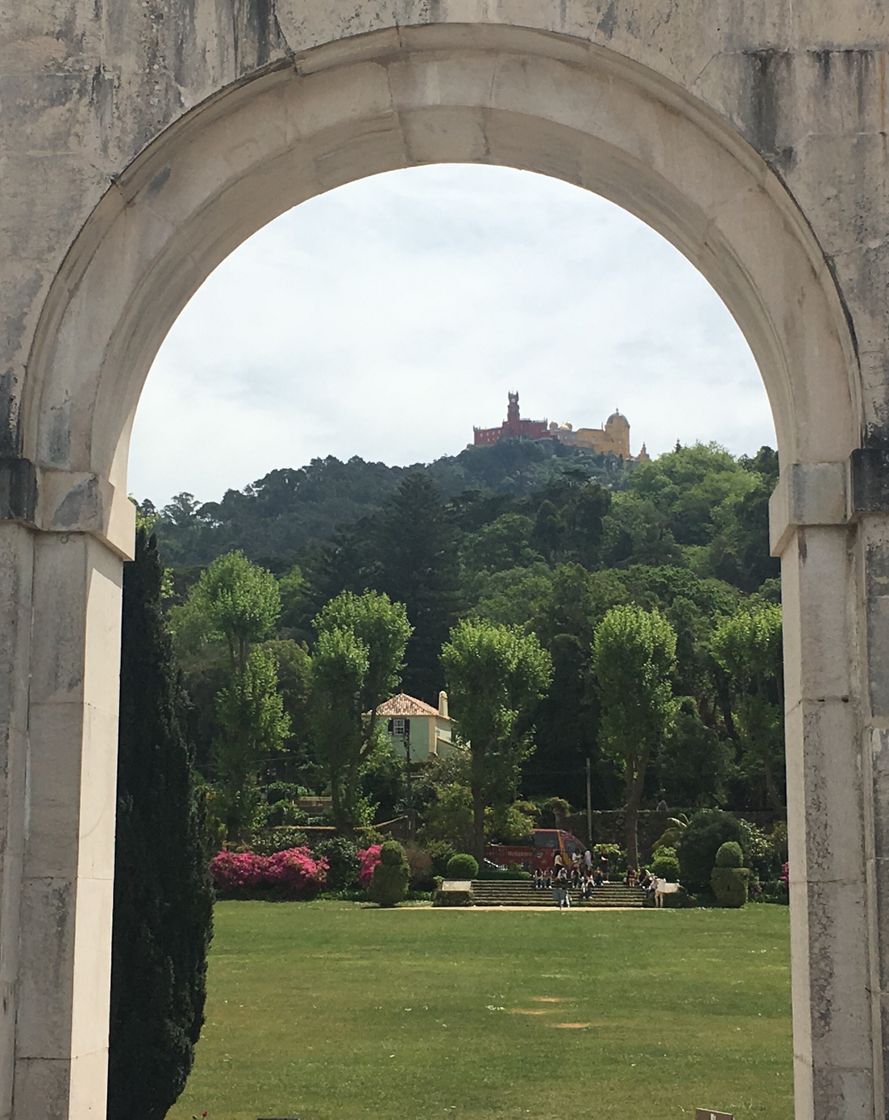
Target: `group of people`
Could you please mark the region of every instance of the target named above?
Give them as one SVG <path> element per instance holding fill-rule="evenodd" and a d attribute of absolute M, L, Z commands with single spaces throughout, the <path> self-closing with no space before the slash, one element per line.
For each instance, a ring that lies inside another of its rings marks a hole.
<path fill-rule="evenodd" d="M 580 890 L 582 899 L 590 899 L 595 889 L 607 881 L 601 868 L 590 869 L 573 865 L 569 868 L 562 864 L 544 870 L 536 869 L 533 875 L 534 888 L 541 890 L 553 890 L 555 898 L 560 908 L 570 908 L 570 889 Z"/>
<path fill-rule="evenodd" d="M 639 870 L 632 868 L 628 868 L 624 878 L 624 883 L 628 886 L 632 887 L 637 886 L 641 887 L 647 891 L 653 893 L 656 888 L 658 880 L 656 876 L 652 875 L 647 869 L 643 868 Z"/>
<path fill-rule="evenodd" d="M 576 852 L 567 864 L 560 852 L 556 852 L 552 866 L 544 869 L 536 868 L 533 874 L 533 885 L 536 890 L 551 890 L 560 909 L 571 908 L 571 889 L 579 891 L 582 899 L 589 900 L 593 898 L 595 890 L 608 881 L 608 861 L 604 856 L 595 864 L 589 849 L 582 854 Z M 646 869 L 637 870 L 632 868 L 625 873 L 624 882 L 627 886 L 640 886 L 654 899 L 660 881 Z"/>

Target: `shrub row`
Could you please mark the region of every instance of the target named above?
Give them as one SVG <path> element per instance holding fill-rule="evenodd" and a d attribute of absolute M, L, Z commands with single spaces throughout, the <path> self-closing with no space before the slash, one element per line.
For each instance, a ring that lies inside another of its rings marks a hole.
<path fill-rule="evenodd" d="M 220 851 L 210 862 L 210 871 L 218 896 L 230 898 L 242 898 L 262 896 L 290 899 L 304 899 L 314 897 L 326 883 L 328 863 L 324 858 L 316 858 L 307 847 L 296 847 L 266 856 L 251 852 Z"/>

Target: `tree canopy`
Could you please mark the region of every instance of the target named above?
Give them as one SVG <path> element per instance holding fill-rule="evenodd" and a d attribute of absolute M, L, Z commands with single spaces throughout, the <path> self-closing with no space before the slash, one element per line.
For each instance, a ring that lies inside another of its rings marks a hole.
<path fill-rule="evenodd" d="M 484 857 L 484 815 L 487 805 L 502 804 L 515 794 L 522 762 L 533 750 L 531 723 L 536 705 L 545 694 L 552 676 L 552 660 L 533 634 L 479 620 L 463 620 L 452 632 L 441 654 L 450 697 L 460 715 L 460 735 L 470 749 L 474 853 L 479 860 Z"/>
<path fill-rule="evenodd" d="M 360 823 L 359 774 L 377 745 L 377 708 L 398 685 L 411 629 L 403 604 L 391 602 L 387 596 L 373 591 L 358 595 L 344 591 L 324 607 L 315 620 L 317 637 L 312 656 L 313 721 L 316 749 L 326 764 L 333 803 L 334 822 L 348 831 Z"/>
<path fill-rule="evenodd" d="M 216 503 L 201 503 L 185 492 L 159 511 L 144 503 L 168 558 L 167 598 L 191 701 L 187 717 L 202 773 L 222 785 L 228 748 L 251 737 L 231 734 L 237 673 L 244 674 L 253 649 L 270 651 L 277 670 L 264 676 L 290 722 L 271 746 L 252 752 L 254 789 L 282 779 L 331 796 L 345 758 L 357 758 L 357 770 L 345 770 L 360 789 L 348 806 L 339 792 L 336 803 L 352 824 L 373 817 L 375 804 L 393 813 L 404 810 L 406 772 L 368 734 L 376 701 L 399 688 L 434 706 L 446 677 L 439 653 L 453 627 L 463 621 L 504 626 L 535 637 L 552 663 L 552 680 L 534 711 L 534 752 L 522 754 L 514 788 L 523 796 L 583 803 L 588 759 L 594 808 L 614 807 L 627 801 L 627 761 L 606 732 L 616 686 L 600 687 L 593 657 L 593 639 L 609 611 L 618 607 L 657 613 L 675 632 L 675 666 L 670 675 L 678 716 L 648 753 L 638 795 L 641 806 L 666 798 L 688 809 L 716 804 L 742 809 L 771 809 L 784 798 L 779 644 L 773 641 L 755 673 L 737 655 L 752 616 L 779 618 L 777 562 L 767 555 L 767 499 L 777 477 L 777 455 L 768 448 L 738 459 L 712 443 L 679 448 L 643 465 L 545 443 L 507 441 L 408 468 L 325 458 L 298 470 L 279 470 Z M 367 633 L 356 604 L 371 594 L 403 607 L 410 634 L 394 669 L 384 674 L 370 654 L 393 636 Z M 459 701 L 451 699 L 452 714 L 462 723 Z M 323 697 L 337 697 L 336 712 Z"/>
<path fill-rule="evenodd" d="M 601 701 L 600 742 L 604 750 L 616 755 L 624 771 L 626 796 L 626 847 L 630 866 L 639 867 L 637 827 L 638 811 L 649 761 L 673 726 L 677 710 L 672 680 L 676 665 L 676 635 L 669 623 L 658 611 L 647 611 L 637 606 L 626 605 L 610 608 L 595 631 L 592 656 Z"/>

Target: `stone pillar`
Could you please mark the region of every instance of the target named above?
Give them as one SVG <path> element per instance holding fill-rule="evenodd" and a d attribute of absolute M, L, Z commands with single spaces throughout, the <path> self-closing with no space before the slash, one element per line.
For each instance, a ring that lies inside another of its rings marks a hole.
<path fill-rule="evenodd" d="M 880 936 L 873 880 L 874 827 L 871 810 L 870 711 L 862 674 L 875 648 L 859 627 L 865 590 L 862 543 L 868 533 L 853 508 L 848 463 L 790 464 L 771 502 L 772 553 L 781 556 L 785 662 L 785 701 L 790 877 L 795 1106 L 796 1120 L 873 1120 L 884 1115 L 881 1026 L 874 999 L 874 958 L 879 955 Z M 889 614 L 885 615 L 883 643 L 889 642 Z"/>
<path fill-rule="evenodd" d="M 856 573 L 862 604 L 859 640 L 862 652 L 862 706 L 863 712 L 862 769 L 865 786 L 864 808 L 867 825 L 866 871 L 870 905 L 870 951 L 874 1071 L 879 1093 L 877 1116 L 889 1115 L 889 954 L 889 452 L 864 448 L 853 453 L 850 477 L 850 505 L 857 522 Z"/>
<path fill-rule="evenodd" d="M 33 536 L 27 529 L 9 520 L 0 521 L 0 1120 L 7 1120 L 11 1116 L 17 1003 L 19 920 L 25 825 L 25 799 L 28 715 L 28 667 L 30 659 L 31 591 L 33 556 Z"/>
<path fill-rule="evenodd" d="M 7 509 L 15 516 L 0 522 L 0 539 L 4 572 L 0 619 L 12 613 L 16 626 L 0 631 L 0 658 L 12 668 L 0 685 L 0 740 L 5 750 L 2 794 L 6 811 L 0 901 L 0 982 L 3 986 L 4 1035 L 0 1057 L 0 1116 L 23 1120 L 68 1120 L 105 1115 L 115 801 L 122 553 L 132 548 L 131 504 L 117 500 L 109 485 L 89 476 L 34 471 L 36 499 L 30 508 Z"/>

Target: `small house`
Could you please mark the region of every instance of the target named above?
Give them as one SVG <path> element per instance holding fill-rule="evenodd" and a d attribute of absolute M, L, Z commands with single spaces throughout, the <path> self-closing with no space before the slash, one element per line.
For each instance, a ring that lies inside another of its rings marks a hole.
<path fill-rule="evenodd" d="M 401 756 L 409 751 L 411 762 L 425 762 L 430 757 L 448 757 L 460 749 L 455 740 L 454 723 L 448 715 L 448 694 L 441 690 L 437 709 L 421 700 L 403 693 L 395 695 L 382 703 L 377 710 L 377 717 L 384 723 L 394 750 Z"/>

